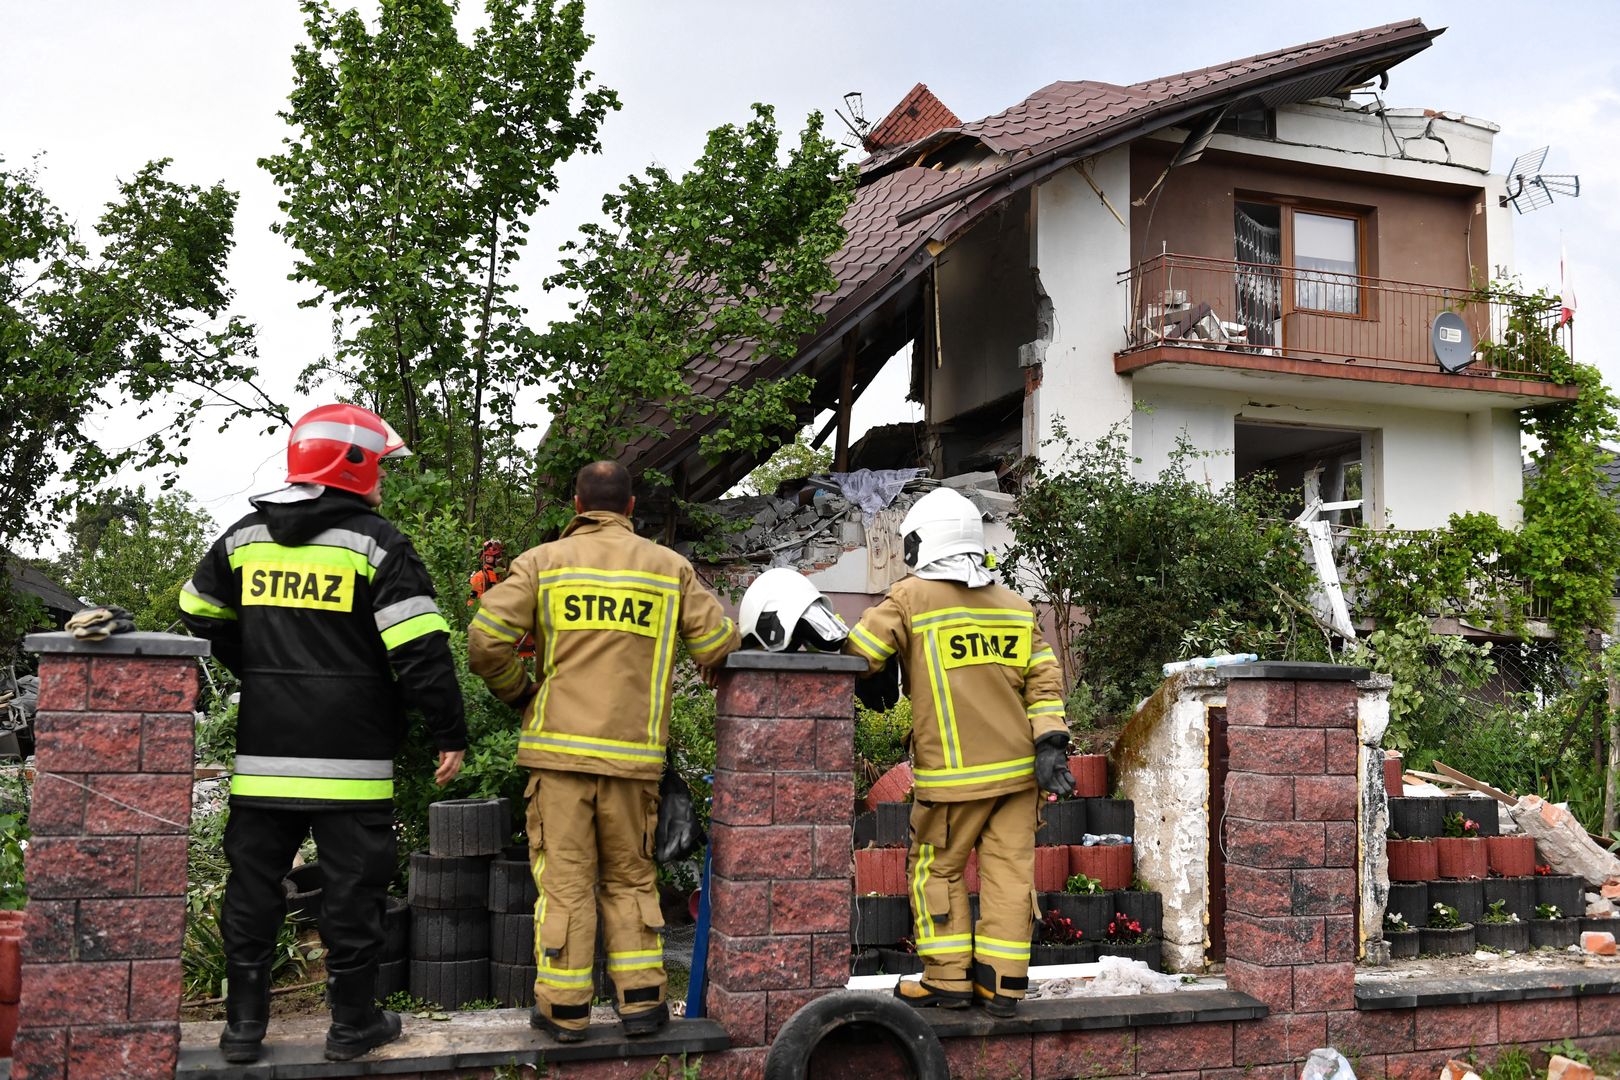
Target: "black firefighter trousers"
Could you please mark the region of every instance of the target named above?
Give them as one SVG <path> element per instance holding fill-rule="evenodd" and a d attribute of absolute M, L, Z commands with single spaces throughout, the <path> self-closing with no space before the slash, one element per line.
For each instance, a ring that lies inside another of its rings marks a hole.
<path fill-rule="evenodd" d="M 338 975 L 367 968 L 380 961 L 384 937 L 383 921 L 387 886 L 396 872 L 396 845 L 392 807 L 345 810 L 269 809 L 233 799 L 224 835 L 224 851 L 230 867 L 220 921 L 226 956 L 230 963 L 248 965 L 269 964 L 287 907 L 283 880 L 303 839 L 313 832 L 323 873 L 319 932 L 326 951 L 326 970 Z"/>

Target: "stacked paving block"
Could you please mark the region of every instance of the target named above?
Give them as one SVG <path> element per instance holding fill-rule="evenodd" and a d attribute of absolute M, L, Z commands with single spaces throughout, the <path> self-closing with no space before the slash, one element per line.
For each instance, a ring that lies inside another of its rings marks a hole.
<path fill-rule="evenodd" d="M 534 948 L 534 917 L 538 894 L 525 850 L 508 850 L 491 863 L 487 899 L 490 922 L 490 949 L 489 973 L 490 997 L 508 1008 L 532 1006 L 536 967 Z"/>
<path fill-rule="evenodd" d="M 409 902 L 410 910 L 410 993 L 415 997 L 450 1009 L 490 997 L 491 920 L 488 906 L 492 858 L 500 853 L 509 828 L 510 814 L 505 800 L 445 800 L 429 806 L 429 852 L 414 852 L 410 858 Z"/>
<path fill-rule="evenodd" d="M 1390 836 L 1386 841 L 1390 886 L 1385 918 L 1398 914 L 1409 930 L 1392 930 L 1387 921 L 1384 934 L 1395 958 L 1442 952 L 1472 952 L 1476 945 L 1516 952 L 1539 946 L 1565 947 L 1575 942 L 1586 923 L 1582 881 L 1575 877 L 1537 873 L 1537 854 L 1534 839 L 1523 834 L 1500 836 L 1497 804 L 1489 798 L 1463 797 L 1390 797 Z M 1439 933 L 1429 923 L 1436 903 L 1456 908 L 1460 921 L 1472 929 Z M 1444 837 L 1445 820 L 1455 813 L 1478 826 L 1463 837 Z M 1497 903 L 1518 922 L 1492 923 L 1483 921 L 1486 912 Z M 1536 919 L 1536 908 L 1543 903 L 1559 908 L 1559 919 Z"/>
<path fill-rule="evenodd" d="M 1075 798 L 1043 802 L 1037 833 L 1033 884 L 1040 896 L 1043 924 L 1036 926 L 1034 964 L 1089 962 L 1101 955 L 1121 955 L 1143 960 L 1162 969 L 1162 898 L 1156 893 L 1130 890 L 1134 877 L 1133 845 L 1134 807 L 1130 800 L 1106 798 L 1106 759 L 1097 754 L 1070 758 L 1070 770 L 1076 781 Z M 906 869 L 911 803 L 900 801 L 908 795 L 912 771 L 902 763 L 876 783 L 853 824 L 855 884 L 851 913 L 852 970 L 854 974 L 904 974 L 921 970 L 921 960 L 907 948 L 913 935 Z M 1068 878 L 1081 873 L 1102 883 L 1097 894 L 1073 895 L 1064 892 Z M 964 875 L 976 918 L 979 887 L 977 856 L 971 854 Z M 1127 931 L 1133 921 L 1141 929 Z"/>

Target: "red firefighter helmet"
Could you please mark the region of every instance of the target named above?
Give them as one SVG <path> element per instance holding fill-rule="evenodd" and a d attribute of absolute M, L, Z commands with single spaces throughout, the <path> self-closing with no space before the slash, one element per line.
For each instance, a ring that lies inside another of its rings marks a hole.
<path fill-rule="evenodd" d="M 318 406 L 296 422 L 289 438 L 287 457 L 287 482 L 319 484 L 363 495 L 377 486 L 380 460 L 409 456 L 410 452 L 396 431 L 378 415 L 362 407 L 346 404 Z"/>

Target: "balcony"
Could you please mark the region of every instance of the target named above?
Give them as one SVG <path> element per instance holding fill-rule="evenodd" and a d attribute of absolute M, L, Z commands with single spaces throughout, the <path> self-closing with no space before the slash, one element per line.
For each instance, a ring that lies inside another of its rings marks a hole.
<path fill-rule="evenodd" d="M 1119 275 L 1128 288 L 1126 347 L 1116 355 L 1115 370 L 1145 383 L 1166 383 L 1232 389 L 1252 389 L 1256 380 L 1292 382 L 1298 390 L 1326 396 L 1466 410 L 1496 407 L 1517 408 L 1575 397 L 1577 388 L 1559 381 L 1532 348 L 1509 358 L 1481 346 L 1506 340 L 1528 309 L 1529 340 L 1555 340 L 1567 351 L 1572 349 L 1570 326 L 1558 327 L 1559 307 L 1516 297 L 1480 297 L 1466 290 L 1319 270 L 1247 263 L 1166 253 Z M 1437 314 L 1450 311 L 1462 316 L 1475 344 L 1475 363 L 1460 372 L 1445 372 L 1434 358 L 1429 331 Z"/>

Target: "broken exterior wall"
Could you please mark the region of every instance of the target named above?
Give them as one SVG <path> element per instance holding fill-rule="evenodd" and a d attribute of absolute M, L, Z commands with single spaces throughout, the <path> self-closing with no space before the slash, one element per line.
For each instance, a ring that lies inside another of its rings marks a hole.
<path fill-rule="evenodd" d="M 1035 195 L 1035 243 L 1040 281 L 1050 299 L 1054 324 L 1043 365 L 1040 386 L 1033 391 L 1034 443 L 1038 447 L 1054 435 L 1054 423 L 1061 420 L 1073 438 L 1085 443 L 1105 434 L 1114 424 L 1130 422 L 1133 397 L 1130 378 L 1115 373 L 1112 358 L 1125 344 L 1128 291 L 1117 278 L 1133 261 L 1128 227 L 1115 218 L 1114 212 L 1130 222 L 1130 150 L 1122 147 L 1087 160 L 1082 166 L 1067 168 L 1041 184 Z M 1105 205 L 1091 183 L 1108 198 Z"/>
<path fill-rule="evenodd" d="M 1393 681 L 1388 675 L 1376 675 L 1358 683 L 1357 726 L 1359 744 L 1358 863 L 1361 958 L 1380 963 L 1388 959 L 1387 947 L 1382 943 L 1382 925 L 1389 894 L 1388 862 L 1385 841 L 1389 825 L 1388 796 L 1384 781 L 1382 739 L 1389 723 L 1389 694 Z"/>
<path fill-rule="evenodd" d="M 1204 968 L 1208 918 L 1209 786 L 1209 708 L 1225 704 L 1225 680 L 1212 671 L 1192 671 L 1170 677 L 1140 706 L 1119 737 L 1109 757 L 1120 795 L 1135 802 L 1135 860 L 1137 877 L 1163 897 L 1163 950 L 1168 971 L 1195 972 Z"/>
<path fill-rule="evenodd" d="M 940 344 L 934 357 L 924 357 L 925 407 L 930 424 L 939 425 L 997 400 L 1022 393 L 1024 382 L 1018 349 L 1036 337 L 1037 299 L 1031 266 L 1030 195 L 1024 192 L 996 209 L 942 252 L 934 263 Z"/>

